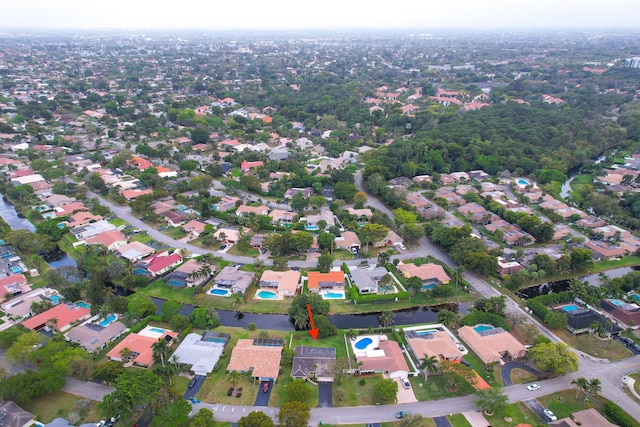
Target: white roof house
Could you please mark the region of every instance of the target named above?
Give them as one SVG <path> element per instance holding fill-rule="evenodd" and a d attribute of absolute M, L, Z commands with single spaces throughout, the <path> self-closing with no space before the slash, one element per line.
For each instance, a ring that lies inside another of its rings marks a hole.
<path fill-rule="evenodd" d="M 178 364 L 191 365 L 191 370 L 197 375 L 206 375 L 212 371 L 223 353 L 225 345 L 229 337 L 220 336 L 221 334 L 207 332 L 202 335 L 195 333 L 190 333 L 185 337 L 172 357 Z"/>

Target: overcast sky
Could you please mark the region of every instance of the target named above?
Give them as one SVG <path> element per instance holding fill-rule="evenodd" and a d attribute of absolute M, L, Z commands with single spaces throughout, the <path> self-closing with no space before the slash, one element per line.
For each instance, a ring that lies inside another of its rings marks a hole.
<path fill-rule="evenodd" d="M 135 29 L 153 28 L 260 29 L 353 28 L 426 29 L 504 29 L 571 28 L 640 28 L 640 0 L 423 0 L 241 0 L 193 0 L 189 1 L 163 0 L 5 0 L 0 8 L 0 29 L 17 28 L 72 28 L 93 29 L 116 28 Z"/>

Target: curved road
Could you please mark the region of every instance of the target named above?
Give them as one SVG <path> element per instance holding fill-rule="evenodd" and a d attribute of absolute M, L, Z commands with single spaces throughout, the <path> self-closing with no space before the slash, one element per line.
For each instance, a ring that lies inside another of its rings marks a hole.
<path fill-rule="evenodd" d="M 519 369 L 524 370 L 536 376 L 540 379 L 545 377 L 545 374 L 534 368 L 521 362 L 513 361 L 506 363 L 502 366 L 501 373 L 502 382 L 504 386 L 509 386 L 514 385 L 510 377 L 512 369 Z"/>

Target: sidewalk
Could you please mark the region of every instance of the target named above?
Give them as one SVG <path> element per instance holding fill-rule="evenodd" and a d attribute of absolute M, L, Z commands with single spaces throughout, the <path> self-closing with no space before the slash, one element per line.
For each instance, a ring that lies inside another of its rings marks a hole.
<path fill-rule="evenodd" d="M 635 386 L 635 382 L 636 380 L 630 377 L 625 375 L 622 379 L 623 385 L 627 386 L 629 390 L 638 401 L 640 401 L 640 394 L 636 391 Z"/>

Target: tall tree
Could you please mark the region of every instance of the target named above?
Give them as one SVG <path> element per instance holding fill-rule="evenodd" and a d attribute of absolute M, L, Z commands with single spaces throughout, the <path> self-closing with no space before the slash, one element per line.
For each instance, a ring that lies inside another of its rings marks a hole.
<path fill-rule="evenodd" d="M 286 427 L 306 427 L 308 424 L 310 416 L 310 408 L 301 402 L 287 402 L 281 406 L 278 415 L 279 425 Z"/>

